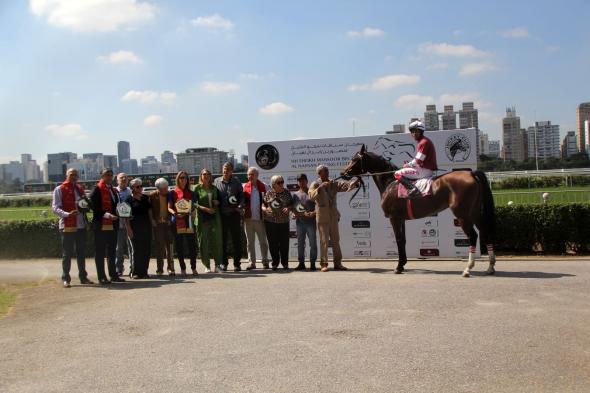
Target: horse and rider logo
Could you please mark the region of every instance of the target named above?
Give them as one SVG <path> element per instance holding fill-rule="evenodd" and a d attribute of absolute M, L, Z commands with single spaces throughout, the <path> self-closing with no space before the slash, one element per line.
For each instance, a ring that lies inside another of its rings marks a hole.
<path fill-rule="evenodd" d="M 276 147 L 272 145 L 268 144 L 264 144 L 257 149 L 255 155 L 255 160 L 258 166 L 262 169 L 266 170 L 270 170 L 276 167 L 279 161 L 279 153 Z"/>
<path fill-rule="evenodd" d="M 445 144 L 445 152 L 448 159 L 453 162 L 463 162 L 467 160 L 470 156 L 471 146 L 468 138 L 463 134 L 457 133 L 450 136 L 447 140 Z"/>

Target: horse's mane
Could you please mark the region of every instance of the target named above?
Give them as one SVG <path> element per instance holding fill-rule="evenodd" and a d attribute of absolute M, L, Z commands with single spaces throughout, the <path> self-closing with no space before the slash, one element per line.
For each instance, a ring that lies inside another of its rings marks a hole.
<path fill-rule="evenodd" d="M 383 171 L 394 171 L 398 169 L 396 166 L 382 156 L 372 152 L 366 152 L 366 155 L 370 157 L 377 163 L 377 167 L 376 168 L 372 168 L 372 172 Z"/>

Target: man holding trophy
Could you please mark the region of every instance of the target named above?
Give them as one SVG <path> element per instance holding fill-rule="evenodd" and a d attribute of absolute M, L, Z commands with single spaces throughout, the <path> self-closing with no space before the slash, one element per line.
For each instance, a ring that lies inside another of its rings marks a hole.
<path fill-rule="evenodd" d="M 303 173 L 297 176 L 298 191 L 293 194 L 293 199 L 294 211 L 293 215 L 296 222 L 298 253 L 298 259 L 299 263 L 295 270 L 305 270 L 305 250 L 306 236 L 309 242 L 310 252 L 310 271 L 316 271 L 315 265 L 317 258 L 317 239 L 316 235 L 317 231 L 316 220 L 315 203 L 309 198 L 308 191 L 309 191 L 307 175 Z"/>
<path fill-rule="evenodd" d="M 193 198 L 189 185 L 189 177 L 187 171 L 179 171 L 176 177 L 176 186 L 169 199 L 168 208 L 172 216 L 173 226 L 173 231 L 175 235 L 175 244 L 181 270 L 181 275 L 186 277 L 186 265 L 184 260 L 185 252 L 185 245 L 188 251 L 192 273 L 193 277 L 198 275 L 196 268 L 196 257 L 197 253 L 194 227 L 193 206 L 192 202 Z"/>
<path fill-rule="evenodd" d="M 86 228 L 87 220 L 85 214 L 89 207 L 88 199 L 86 198 L 84 190 L 81 185 L 77 184 L 78 177 L 78 173 L 76 169 L 71 168 L 66 171 L 66 179 L 60 186 L 56 187 L 53 194 L 52 207 L 53 212 L 60 217 L 59 222 L 59 227 L 62 244 L 62 279 L 64 288 L 70 288 L 71 276 L 70 278 L 71 260 L 75 250 L 77 261 L 80 283 L 83 284 L 94 284 L 87 277 L 85 266 L 86 236 Z"/>

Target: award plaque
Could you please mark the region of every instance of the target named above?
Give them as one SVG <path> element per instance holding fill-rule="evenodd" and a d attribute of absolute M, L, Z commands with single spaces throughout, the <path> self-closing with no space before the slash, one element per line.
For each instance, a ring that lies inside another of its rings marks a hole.
<path fill-rule="evenodd" d="M 191 210 L 191 203 L 185 199 L 180 199 L 176 202 L 175 206 L 178 214 L 190 214 Z"/>
<path fill-rule="evenodd" d="M 228 197 L 228 201 L 231 206 L 237 206 L 238 204 L 238 200 L 237 196 L 233 195 L 231 195 Z"/>
<path fill-rule="evenodd" d="M 302 214 L 306 212 L 307 210 L 304 204 L 302 203 L 298 203 L 295 207 L 296 212 Z"/>
<path fill-rule="evenodd" d="M 124 202 L 118 204 L 116 209 L 117 211 L 117 215 L 121 218 L 127 218 L 131 217 L 131 211 L 132 211 L 131 207 L 128 203 Z"/>
<path fill-rule="evenodd" d="M 79 212 L 85 213 L 89 211 L 90 209 L 90 205 L 88 199 L 85 197 L 80 198 L 77 203 L 77 208 Z"/>
<path fill-rule="evenodd" d="M 275 199 L 270 202 L 271 209 L 280 209 L 282 207 L 281 202 L 277 199 Z"/>

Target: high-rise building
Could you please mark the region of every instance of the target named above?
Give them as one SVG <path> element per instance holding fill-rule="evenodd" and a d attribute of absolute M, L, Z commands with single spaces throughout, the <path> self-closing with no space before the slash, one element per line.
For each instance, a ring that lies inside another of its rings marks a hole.
<path fill-rule="evenodd" d="M 440 129 L 439 124 L 439 115 L 436 109 L 436 105 L 427 105 L 424 114 L 424 120 L 426 131 L 435 131 Z"/>
<path fill-rule="evenodd" d="M 9 163 L 3 164 L 0 165 L 0 170 L 2 173 L 2 179 L 7 183 L 11 183 L 17 181 L 24 183 L 26 179 L 25 176 L 25 167 L 21 162 L 17 161 L 9 161 Z"/>
<path fill-rule="evenodd" d="M 40 167 L 35 160 L 33 160 L 31 154 L 21 154 L 21 163 L 24 168 L 24 182 L 40 182 L 42 179 Z"/>
<path fill-rule="evenodd" d="M 501 150 L 500 145 L 500 141 L 498 140 L 490 140 L 489 143 L 489 151 L 487 155 L 490 157 L 500 157 Z"/>
<path fill-rule="evenodd" d="M 462 108 L 459 112 L 459 116 L 460 128 L 463 129 L 472 128 L 479 129 L 478 116 L 478 110 L 474 108 L 474 102 L 462 102 Z"/>
<path fill-rule="evenodd" d="M 584 127 L 584 123 L 586 120 L 590 120 L 590 102 L 585 102 L 587 103 L 582 103 L 578 105 L 576 113 L 577 125 L 577 136 L 578 144 L 577 142 L 579 152 L 583 152 L 585 149 L 587 134 Z"/>
<path fill-rule="evenodd" d="M 393 128 L 394 129 L 386 131 L 386 135 L 387 134 L 404 133 L 406 128 L 404 127 L 407 127 L 403 124 L 395 124 L 394 123 Z"/>
<path fill-rule="evenodd" d="M 111 168 L 115 174 L 119 172 L 118 167 L 118 159 L 117 155 L 105 155 L 103 156 L 104 166 L 106 168 Z"/>
<path fill-rule="evenodd" d="M 141 159 L 141 165 L 140 172 L 143 174 L 147 174 L 160 173 L 160 165 L 156 157 L 154 156 L 148 156 L 146 157 Z"/>
<path fill-rule="evenodd" d="M 552 125 L 550 121 L 541 121 L 539 122 L 535 122 L 535 125 L 530 127 L 527 130 L 528 146 L 528 157 L 531 158 L 545 159 L 552 158 L 560 158 L 561 154 L 559 125 Z"/>
<path fill-rule="evenodd" d="M 456 113 L 454 109 L 453 105 L 445 105 L 444 107 L 444 111 L 441 116 L 443 125 L 443 130 L 452 130 L 457 129 Z"/>
<path fill-rule="evenodd" d="M 583 151 L 590 157 L 590 120 L 585 120 L 584 122 L 585 138 L 585 142 Z"/>
<path fill-rule="evenodd" d="M 119 168 L 120 172 L 124 172 L 129 175 L 135 175 L 139 174 L 139 170 L 137 160 L 135 159 L 125 159 L 124 161 L 123 159 Z"/>
<path fill-rule="evenodd" d="M 485 133 L 479 133 L 478 144 L 478 152 L 481 156 L 481 154 L 485 155 L 489 155 L 489 138 L 487 134 Z"/>
<path fill-rule="evenodd" d="M 121 167 L 124 160 L 126 160 L 130 159 L 130 143 L 126 141 L 118 141 L 117 143 L 117 147 L 118 159 L 119 167 Z"/>
<path fill-rule="evenodd" d="M 65 174 L 69 164 L 77 159 L 77 154 L 70 152 L 63 152 L 61 153 L 55 153 L 47 155 L 47 177 L 48 181 L 53 182 L 63 182 L 65 179 Z"/>
<path fill-rule="evenodd" d="M 161 155 L 161 161 L 160 168 L 162 172 L 177 172 L 178 169 L 177 162 L 174 155 L 175 154 L 170 151 L 166 150 Z"/>
<path fill-rule="evenodd" d="M 503 150 L 502 157 L 506 160 L 513 160 L 519 162 L 526 160 L 527 153 L 525 143 L 526 132 L 520 128 L 520 117 L 516 115 L 516 111 L 515 107 L 508 107 L 506 110 L 506 116 L 503 120 Z"/>
<path fill-rule="evenodd" d="M 578 153 L 576 136 L 575 131 L 568 131 L 565 136 L 562 142 L 561 149 L 561 157 L 566 158 Z"/>
<path fill-rule="evenodd" d="M 227 162 L 229 158 L 228 156 L 228 152 L 223 151 L 219 151 L 215 148 L 209 147 L 203 148 L 193 148 L 187 149 L 183 152 L 177 154 L 178 170 L 184 170 L 191 174 L 197 174 L 204 168 L 209 169 L 212 173 L 217 174 L 221 173 L 223 163 Z"/>
<path fill-rule="evenodd" d="M 100 178 L 100 174 L 102 170 L 106 167 L 104 161 L 104 155 L 101 153 L 84 153 L 81 161 L 84 166 L 84 180 L 96 180 Z"/>

